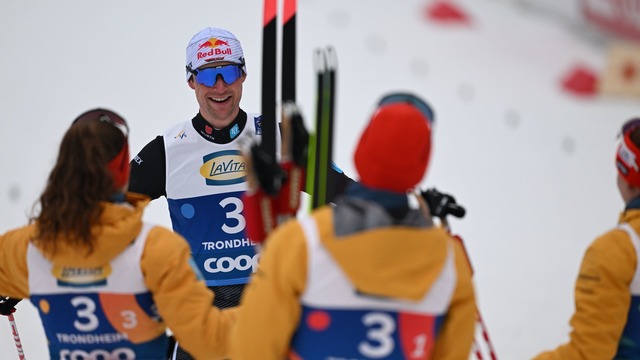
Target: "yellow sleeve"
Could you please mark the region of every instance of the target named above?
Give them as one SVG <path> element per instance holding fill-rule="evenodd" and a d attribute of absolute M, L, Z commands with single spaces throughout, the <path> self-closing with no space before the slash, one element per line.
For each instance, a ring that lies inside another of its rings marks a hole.
<path fill-rule="evenodd" d="M 452 300 L 443 325 L 438 336 L 431 359 L 438 360 L 465 360 L 469 358 L 474 337 L 476 313 L 476 307 L 475 296 L 472 281 L 471 269 L 467 260 L 466 254 L 462 244 L 458 241 L 454 241 L 455 261 L 457 276 L 457 285 L 453 295 Z"/>
<path fill-rule="evenodd" d="M 26 256 L 32 227 L 24 227 L 6 233 L 0 236 L 0 295 L 18 299 L 29 298 L 28 275 Z"/>
<path fill-rule="evenodd" d="M 173 332 L 180 345 L 197 359 L 221 359 L 227 356 L 228 335 L 233 324 L 233 315 L 223 312 L 212 306 L 213 294 L 202 281 L 198 280 L 190 265 L 191 257 L 189 245 L 183 238 L 167 229 L 159 227 L 155 227 L 150 231 L 142 257 L 141 264 L 146 284 L 151 291 L 159 312 L 166 324 Z"/>
<path fill-rule="evenodd" d="M 637 261 L 634 248 L 626 235 L 617 229 L 599 238 L 589 247 L 584 256 L 575 288 L 575 311 L 570 322 L 572 329 L 569 342 L 551 351 L 540 354 L 534 359 L 541 360 L 561 359 L 565 360 L 580 359 L 610 359 L 615 356 L 622 332 L 627 320 L 631 297 L 629 286 L 634 275 Z"/>
<path fill-rule="evenodd" d="M 299 300 L 306 284 L 307 264 L 306 242 L 299 224 L 293 220 L 276 229 L 267 239 L 260 260 L 258 271 L 253 275 L 250 283 L 245 290 L 237 316 L 237 322 L 232 332 L 230 344 L 231 359 L 241 359 L 280 360 L 287 357 L 292 335 L 298 323 L 301 311 Z"/>

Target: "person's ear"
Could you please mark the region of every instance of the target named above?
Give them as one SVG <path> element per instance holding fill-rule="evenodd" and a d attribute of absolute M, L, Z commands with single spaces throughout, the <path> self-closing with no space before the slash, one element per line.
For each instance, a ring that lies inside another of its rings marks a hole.
<path fill-rule="evenodd" d="M 191 76 L 188 81 L 188 83 L 189 87 L 195 90 L 194 78 L 195 77 Z"/>

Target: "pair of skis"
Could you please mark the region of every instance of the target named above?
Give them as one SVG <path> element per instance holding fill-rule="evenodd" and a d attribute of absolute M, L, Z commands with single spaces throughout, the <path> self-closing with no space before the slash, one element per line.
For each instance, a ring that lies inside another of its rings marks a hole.
<path fill-rule="evenodd" d="M 264 0 L 263 25 L 262 74 L 262 120 L 261 124 L 262 136 L 261 147 L 271 157 L 276 158 L 276 134 L 277 118 L 276 114 L 277 96 L 276 90 L 277 86 L 277 52 L 278 46 L 277 42 L 278 34 L 278 0 Z M 297 0 L 284 0 L 282 10 L 282 61 L 281 76 L 282 80 L 281 89 L 281 97 L 282 103 L 296 101 L 296 24 Z"/>
<path fill-rule="evenodd" d="M 330 197 L 334 191 L 332 182 L 328 181 L 332 166 L 333 146 L 333 134 L 336 92 L 337 58 L 335 50 L 331 47 L 321 48 L 314 51 L 314 67 L 316 78 L 316 105 L 315 134 L 311 136 L 307 174 L 306 192 L 311 194 L 310 208 L 315 209 L 329 202 Z"/>
<path fill-rule="evenodd" d="M 309 136 L 301 114 L 296 105 L 296 26 L 297 0 L 282 0 L 282 43 L 281 94 L 282 118 L 280 126 L 282 138 L 280 159 L 277 154 L 277 130 L 278 123 L 276 115 L 278 13 L 278 0 L 264 0 L 262 79 L 262 94 L 261 143 L 253 146 L 248 161 L 248 173 L 249 190 L 243 197 L 247 222 L 247 234 L 254 241 L 260 243 L 281 222 L 296 215 L 300 205 L 300 194 L 303 190 L 312 195 L 310 207 L 315 208 L 328 202 L 327 194 L 331 194 L 330 184 L 327 179 L 331 170 L 332 141 L 336 64 L 335 52 L 329 48 L 317 51 L 314 63 L 317 74 L 317 102 L 316 133 Z"/>
<path fill-rule="evenodd" d="M 333 148 L 333 129 L 335 105 L 337 59 L 335 51 L 331 46 L 314 51 L 314 68 L 316 75 L 316 133 L 311 135 L 308 151 L 300 155 L 301 147 L 293 146 L 293 154 L 307 159 L 306 193 L 311 194 L 311 208 L 314 209 L 328 202 L 328 194 L 332 194 L 331 184 L 327 181 L 331 167 Z M 277 18 L 277 0 L 264 0 L 262 104 L 263 124 L 263 136 L 262 143 L 264 150 L 274 158 L 276 157 L 276 94 Z M 296 26 L 297 0 L 283 0 L 282 38 L 281 99 L 283 105 L 296 102 Z M 289 136 L 283 130 L 283 145 L 282 149 L 283 159 L 288 154 L 286 146 Z M 283 107 L 283 127 L 288 123 L 287 109 Z M 300 166 L 305 166 L 305 159 L 298 159 L 295 163 Z M 292 116 L 300 115 L 299 110 L 294 107 Z M 292 133 L 294 146 L 297 134 Z"/>

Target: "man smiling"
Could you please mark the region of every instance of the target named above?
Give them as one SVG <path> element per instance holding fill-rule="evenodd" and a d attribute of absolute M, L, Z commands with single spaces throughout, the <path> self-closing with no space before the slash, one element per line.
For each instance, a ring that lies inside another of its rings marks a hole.
<path fill-rule="evenodd" d="M 146 145 L 131 162 L 130 191 L 148 195 L 153 199 L 163 196 L 167 198 L 173 229 L 185 237 L 189 242 L 195 264 L 208 286 L 215 294 L 214 305 L 220 308 L 232 307 L 237 305 L 245 285 L 256 266 L 259 257 L 251 240 L 246 236 L 241 195 L 247 188 L 244 160 L 240 153 L 240 145 L 254 137 L 260 137 L 260 115 L 247 113 L 240 108 L 244 81 L 248 76 L 242 47 L 236 36 L 227 30 L 216 28 L 205 28 L 192 37 L 186 49 L 186 79 L 189 87 L 193 89 L 199 106 L 199 111 L 193 119 L 181 122 L 169 128 Z M 190 359 L 189 355 L 176 347 L 175 359 Z"/>
<path fill-rule="evenodd" d="M 188 240 L 196 267 L 203 276 L 207 286 L 214 292 L 214 305 L 220 309 L 237 306 L 245 286 L 256 269 L 260 254 L 247 234 L 242 195 L 248 188 L 244 158 L 241 154 L 241 145 L 255 139 L 261 139 L 261 118 L 259 114 L 245 112 L 240 106 L 247 71 L 242 47 L 235 35 L 225 29 L 205 28 L 193 36 L 186 49 L 186 81 L 194 91 L 200 109 L 193 119 L 181 122 L 169 128 L 146 145 L 131 162 L 130 191 L 145 194 L 153 199 L 166 196 L 173 229 Z M 328 173 L 335 190 L 326 198 L 330 201 L 353 181 L 342 172 L 334 169 Z M 174 359 L 190 359 L 189 355 L 176 347 Z M 280 149 L 280 129 L 276 125 L 276 149 Z"/>

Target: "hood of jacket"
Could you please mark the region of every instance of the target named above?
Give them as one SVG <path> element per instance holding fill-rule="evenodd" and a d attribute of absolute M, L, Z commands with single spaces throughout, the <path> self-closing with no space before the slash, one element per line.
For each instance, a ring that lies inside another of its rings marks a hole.
<path fill-rule="evenodd" d="M 439 277 L 444 267 L 448 254 L 453 251 L 451 238 L 442 228 L 434 226 L 429 217 L 425 217 L 417 210 L 408 212 L 403 220 L 394 220 L 380 207 L 373 203 L 364 202 L 359 199 L 341 199 L 335 208 L 327 207 L 315 215 L 322 243 L 342 269 L 358 292 L 373 296 L 401 298 L 414 301 L 423 298 Z"/>
<path fill-rule="evenodd" d="M 87 247 L 79 247 L 61 239 L 57 242 L 55 253 L 36 245 L 43 255 L 56 266 L 86 267 L 99 266 L 108 262 L 117 256 L 128 246 L 133 242 L 141 230 L 143 210 L 150 201 L 148 197 L 140 194 L 128 193 L 126 202 L 120 204 L 108 202 L 103 202 L 103 212 L 100 218 L 99 224 L 94 225 L 92 231 L 96 236 L 93 250 L 90 254 Z"/>

